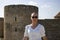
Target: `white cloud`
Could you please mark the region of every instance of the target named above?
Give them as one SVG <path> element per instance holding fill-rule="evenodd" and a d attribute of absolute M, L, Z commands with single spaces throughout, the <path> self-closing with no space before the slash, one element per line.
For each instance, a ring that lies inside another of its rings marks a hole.
<path fill-rule="evenodd" d="M 33 1 L 31 1 L 27 3 L 29 4 L 27 5 L 31 5 L 38 6 L 38 3 Z"/>

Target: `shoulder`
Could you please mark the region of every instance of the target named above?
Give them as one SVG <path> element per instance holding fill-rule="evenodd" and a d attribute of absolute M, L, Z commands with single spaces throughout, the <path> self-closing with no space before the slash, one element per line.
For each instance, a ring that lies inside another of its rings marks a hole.
<path fill-rule="evenodd" d="M 45 27 L 41 24 L 38 24 L 38 26 Z"/>
<path fill-rule="evenodd" d="M 24 27 L 28 29 L 30 26 L 31 28 L 31 24 L 27 25 Z"/>
<path fill-rule="evenodd" d="M 41 28 L 43 28 L 45 27 L 41 24 L 39 24 L 37 25 Z"/>
<path fill-rule="evenodd" d="M 43 25 L 39 24 L 40 26 L 40 31 L 41 33 L 45 33 L 45 27 Z"/>

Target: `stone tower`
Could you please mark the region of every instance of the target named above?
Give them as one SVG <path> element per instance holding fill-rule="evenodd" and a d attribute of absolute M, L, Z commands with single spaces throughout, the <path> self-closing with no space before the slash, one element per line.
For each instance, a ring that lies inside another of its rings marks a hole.
<path fill-rule="evenodd" d="M 0 17 L 0 38 L 3 38 L 4 34 L 3 36 L 4 31 L 3 26 L 4 28 L 4 19 Z"/>
<path fill-rule="evenodd" d="M 4 40 L 22 40 L 24 32 L 25 25 L 30 24 L 31 23 L 30 16 L 33 11 L 34 11 L 38 13 L 38 8 L 36 6 L 28 5 L 7 5 L 6 7 L 5 5 L 4 12 L 4 18 L 5 16 L 4 21 Z"/>

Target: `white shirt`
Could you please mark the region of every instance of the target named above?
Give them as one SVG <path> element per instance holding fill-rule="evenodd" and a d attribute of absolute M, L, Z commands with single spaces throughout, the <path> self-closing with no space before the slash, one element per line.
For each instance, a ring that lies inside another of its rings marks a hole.
<path fill-rule="evenodd" d="M 42 40 L 41 37 L 45 36 L 45 30 L 43 25 L 40 24 L 39 23 L 35 29 L 31 28 L 32 25 L 30 24 L 29 26 L 28 24 L 25 28 L 24 36 L 30 37 L 29 38 L 29 40 Z"/>

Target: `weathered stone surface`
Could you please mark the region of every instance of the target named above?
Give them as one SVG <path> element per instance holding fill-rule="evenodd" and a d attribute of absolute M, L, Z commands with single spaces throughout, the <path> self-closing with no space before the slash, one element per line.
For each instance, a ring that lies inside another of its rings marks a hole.
<path fill-rule="evenodd" d="M 29 10 L 31 10 L 32 11 L 32 8 L 35 8 L 35 7 L 29 7 L 29 6 L 26 6 L 24 5 L 22 6 L 22 5 L 20 6 L 18 5 L 18 6 L 15 5 L 12 6 L 12 5 L 10 5 L 5 7 L 5 12 L 4 12 L 5 14 L 4 15 L 6 16 L 4 18 L 0 18 L 0 37 L 3 40 L 4 37 L 4 40 L 21 40 L 23 36 L 24 30 L 25 28 L 24 28 L 26 24 L 30 24 L 31 23 L 31 20 L 30 20 L 30 11 Z M 46 31 L 46 34 L 48 38 L 48 40 L 60 40 L 60 19 L 58 18 L 58 19 L 45 19 L 45 20 L 43 20 L 41 19 L 41 20 L 39 20 L 39 22 L 41 24 L 44 25 Z M 18 7 L 16 8 L 16 7 Z M 23 9 L 25 9 L 23 10 Z M 17 10 L 19 10 L 17 11 Z M 3 31 L 3 30 L 5 30 Z M 3 34 L 5 34 L 3 35 Z M 23 8 L 22 8 L 23 7 Z M 15 10 L 15 11 L 14 11 Z M 25 10 L 25 11 L 24 11 Z M 27 10 L 27 11 L 26 10 Z"/>
<path fill-rule="evenodd" d="M 46 32 L 46 34 L 48 38 L 48 40 L 60 40 L 60 19 L 47 19 L 43 20 L 39 20 L 39 24 L 40 22 L 43 26 L 44 25 Z"/>
<path fill-rule="evenodd" d="M 2 18 L 0 18 L 0 38 L 3 38 L 3 36 L 4 30 L 3 32 L 4 28 L 4 19 Z"/>
<path fill-rule="evenodd" d="M 60 40 L 60 19 L 45 19 L 45 20 L 43 20 L 41 19 L 41 20 L 39 20 L 39 22 L 40 24 L 44 25 L 46 31 L 46 34 L 48 38 L 48 40 Z M 8 31 L 11 31 L 7 33 L 6 35 L 8 35 L 7 37 L 10 37 L 9 39 L 11 39 L 11 36 L 13 36 L 14 35 L 15 37 L 18 37 L 18 38 L 21 37 L 23 33 L 22 34 L 19 33 L 24 32 L 24 28 L 20 28 L 15 26 L 16 24 L 15 22 L 12 29 L 12 25 L 10 25 L 9 23 L 6 23 L 7 26 L 6 27 L 7 27 L 6 32 L 8 30 Z M 3 27 L 3 24 L 0 26 L 0 30 L 3 30 L 2 26 Z M 0 34 L 2 34 L 1 36 L 3 36 L 3 31 L 0 31 Z M 0 23 L 3 23 L 2 20 L 0 20 Z M 19 22 L 17 26 L 19 26 Z M 24 26 L 26 26 L 23 24 Z M 15 31 L 14 33 L 13 31 Z M 13 32 L 12 34 L 11 32 Z M 18 35 L 20 35 L 19 37 Z M 14 30 L 12 31 L 12 30 Z M 17 34 L 18 33 L 18 35 Z M 9 25 L 9 26 L 8 25 Z M 16 38 L 15 39 L 16 39 Z"/>
<path fill-rule="evenodd" d="M 4 24 L 5 24 L 4 27 L 5 25 L 4 30 L 4 40 L 22 40 L 24 32 L 25 25 L 26 25 L 30 23 L 31 23 L 30 17 L 31 13 L 35 11 L 36 12 L 38 12 L 38 8 L 34 6 L 28 5 L 7 5 L 9 6 L 5 6 L 5 17 L 4 21 L 5 19 Z"/>
<path fill-rule="evenodd" d="M 60 12 L 58 12 L 58 13 L 55 17 L 56 19 L 60 19 Z"/>

